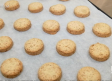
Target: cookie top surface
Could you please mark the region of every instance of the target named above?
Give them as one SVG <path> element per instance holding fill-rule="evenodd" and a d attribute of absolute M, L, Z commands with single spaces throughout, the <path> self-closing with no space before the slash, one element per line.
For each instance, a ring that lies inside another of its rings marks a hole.
<path fill-rule="evenodd" d="M 6 60 L 2 63 L 0 70 L 1 69 L 2 74 L 6 77 L 9 78 L 13 78 L 19 75 L 21 72 L 23 68 L 23 64 L 22 63 L 19 59 L 15 58 L 11 58 Z"/>
<path fill-rule="evenodd" d="M 1 30 L 4 26 L 4 22 L 0 17 L 0 28 Z"/>
<path fill-rule="evenodd" d="M 45 81 L 59 81 L 61 79 L 62 73 L 61 69 L 57 64 L 53 63 L 47 63 L 43 65 L 39 68 L 38 72 L 38 76 L 40 80 Z"/>
<path fill-rule="evenodd" d="M 94 25 L 93 29 L 93 33 L 98 36 L 101 37 L 107 37 L 111 36 L 111 28 L 108 24 L 104 23 L 98 23 Z"/>
<path fill-rule="evenodd" d="M 78 81 L 101 81 L 101 76 L 99 72 L 95 69 L 91 67 L 84 67 L 80 69 L 77 75 L 77 77 Z"/>
<path fill-rule="evenodd" d="M 100 43 L 96 43 L 96 44 L 91 45 L 89 49 L 90 55 L 92 58 L 98 61 L 105 61 L 109 58 L 110 54 L 110 52 L 109 48 L 105 45 Z"/>

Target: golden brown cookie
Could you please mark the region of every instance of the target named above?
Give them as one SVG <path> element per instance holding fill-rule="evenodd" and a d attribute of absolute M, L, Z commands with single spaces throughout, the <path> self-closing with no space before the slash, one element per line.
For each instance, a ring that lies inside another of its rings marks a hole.
<path fill-rule="evenodd" d="M 0 39 L 0 52 L 5 52 L 11 49 L 13 45 L 13 42 L 11 38 L 7 36 L 1 36 Z"/>
<path fill-rule="evenodd" d="M 0 28 L 1 30 L 4 26 L 5 25 L 3 20 L 0 18 Z"/>
<path fill-rule="evenodd" d="M 84 24 L 78 21 L 72 21 L 68 23 L 67 27 L 67 31 L 72 34 L 79 35 L 77 34 L 81 34 L 85 32 L 85 28 Z"/>
<path fill-rule="evenodd" d="M 64 40 L 60 40 L 57 44 L 56 48 L 58 53 L 63 56 L 70 56 L 75 53 L 76 49 L 76 45 L 74 41 L 67 39 L 62 39 Z"/>
<path fill-rule="evenodd" d="M 96 36 L 103 37 L 107 37 L 111 36 L 111 28 L 108 24 L 104 23 L 99 23 L 95 24 L 92 30 L 93 30 L 93 32 Z"/>
<path fill-rule="evenodd" d="M 5 5 L 5 9 L 9 11 L 12 11 L 18 9 L 20 6 L 18 1 L 14 0 L 10 0 L 8 1 L 3 5 Z"/>
<path fill-rule="evenodd" d="M 101 81 L 101 76 L 99 72 L 95 69 L 91 67 L 84 67 L 80 69 L 77 75 L 77 81 Z"/>
<path fill-rule="evenodd" d="M 89 49 L 90 56 L 97 61 L 106 61 L 110 56 L 110 52 L 109 48 L 105 45 L 103 44 L 97 43 L 92 45 L 91 45 Z"/>
<path fill-rule="evenodd" d="M 49 10 L 52 14 L 57 15 L 61 15 L 65 13 L 66 11 L 66 7 L 62 4 L 59 4 L 51 6 Z"/>
<path fill-rule="evenodd" d="M 58 22 L 54 20 L 48 20 L 44 22 L 43 25 L 43 31 L 49 34 L 55 34 L 59 31 L 60 27 L 60 26 Z"/>
<path fill-rule="evenodd" d="M 77 6 L 74 10 L 74 14 L 78 17 L 82 18 L 87 17 L 90 15 L 90 11 L 88 7 L 84 6 Z"/>
<path fill-rule="evenodd" d="M 14 78 L 18 76 L 22 71 L 23 69 L 23 65 L 21 61 L 19 59 L 15 58 L 12 58 L 5 60 L 2 64 L 0 68 L 1 72 L 3 75 L 4 76 L 8 78 Z"/>
<path fill-rule="evenodd" d="M 37 2 L 32 2 L 34 3 L 29 4 L 28 9 L 30 12 L 35 13 L 41 12 L 43 9 L 43 5 L 41 3 Z"/>
<path fill-rule="evenodd" d="M 30 29 L 31 27 L 31 21 L 29 19 L 25 18 L 21 18 L 17 20 L 14 22 L 14 28 L 18 31 L 26 31 Z"/>
<path fill-rule="evenodd" d="M 33 38 L 31 39 L 26 42 L 24 47 L 27 54 L 32 55 L 36 55 L 40 54 L 43 50 L 44 49 L 44 45 L 42 40 L 35 38 Z"/>
<path fill-rule="evenodd" d="M 61 77 L 62 77 L 62 73 L 61 69 L 57 64 L 53 63 L 47 63 L 43 65 L 39 68 L 38 73 L 38 77 L 40 80 L 41 81 L 60 81 Z"/>

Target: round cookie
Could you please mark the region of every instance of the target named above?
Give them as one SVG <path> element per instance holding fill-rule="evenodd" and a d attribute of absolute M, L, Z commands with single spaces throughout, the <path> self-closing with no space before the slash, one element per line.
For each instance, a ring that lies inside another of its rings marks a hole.
<path fill-rule="evenodd" d="M 61 4 L 59 4 L 51 6 L 49 10 L 52 14 L 57 15 L 61 15 L 65 13 L 66 9 L 66 7 L 65 6 Z"/>
<path fill-rule="evenodd" d="M 62 39 L 64 40 L 60 40 L 57 44 L 56 49 L 59 54 L 63 56 L 70 56 L 75 53 L 76 49 L 76 43 L 75 45 L 74 41 L 67 39 Z"/>
<path fill-rule="evenodd" d="M 87 17 L 90 15 L 90 11 L 88 7 L 84 6 L 77 6 L 74 11 L 74 14 L 78 17 L 82 18 Z"/>
<path fill-rule="evenodd" d="M 44 45 L 42 40 L 35 38 L 33 38 L 31 39 L 26 42 L 24 47 L 27 54 L 32 55 L 36 55 L 40 54 L 43 50 L 44 49 Z"/>
<path fill-rule="evenodd" d="M 0 18 L 0 28 L 1 30 L 4 26 L 5 25 L 3 20 Z"/>
<path fill-rule="evenodd" d="M 29 19 L 25 18 L 21 18 L 17 20 L 14 22 L 14 28 L 18 31 L 26 31 L 30 29 L 31 27 L 31 21 Z"/>
<path fill-rule="evenodd" d="M 1 72 L 3 75 L 4 76 L 8 78 L 14 78 L 18 76 L 22 71 L 23 69 L 23 65 L 21 61 L 19 59 L 15 58 L 12 58 L 5 60 L 2 64 L 0 68 Z"/>
<path fill-rule="evenodd" d="M 55 34 L 59 31 L 60 27 L 60 26 L 58 22 L 54 20 L 48 20 L 44 22 L 43 25 L 43 31 L 49 34 Z"/>
<path fill-rule="evenodd" d="M 77 80 L 80 81 L 101 81 L 101 76 L 99 72 L 95 69 L 91 67 L 84 67 L 80 69 L 77 75 Z"/>
<path fill-rule="evenodd" d="M 85 28 L 84 24 L 78 21 L 72 21 L 68 23 L 67 27 L 67 31 L 72 34 L 79 35 L 77 34 L 81 34 L 85 32 Z"/>
<path fill-rule="evenodd" d="M 95 24 L 92 30 L 95 35 L 101 37 L 107 37 L 111 36 L 111 28 L 108 24 L 104 23 L 99 23 Z"/>
<path fill-rule="evenodd" d="M 103 44 L 98 43 L 91 45 L 89 49 L 90 56 L 95 60 L 98 61 L 106 61 L 110 56 L 110 52 L 109 48 L 105 45 Z"/>
<path fill-rule="evenodd" d="M 13 42 L 11 38 L 7 36 L 1 36 L 0 39 L 0 52 L 5 52 L 11 49 L 13 45 Z"/>
<path fill-rule="evenodd" d="M 37 2 L 32 2 L 34 3 L 29 4 L 28 9 L 30 12 L 35 13 L 41 12 L 43 9 L 43 5 L 41 3 Z"/>
<path fill-rule="evenodd" d="M 5 5 L 5 9 L 9 11 L 12 11 L 18 9 L 20 6 L 18 1 L 14 0 L 10 0 L 8 1 L 3 5 Z"/>
<path fill-rule="evenodd" d="M 41 81 L 60 81 L 61 77 L 62 77 L 62 73 L 61 69 L 57 64 L 53 63 L 47 63 L 43 65 L 39 68 L 38 73 L 38 77 L 40 80 Z"/>

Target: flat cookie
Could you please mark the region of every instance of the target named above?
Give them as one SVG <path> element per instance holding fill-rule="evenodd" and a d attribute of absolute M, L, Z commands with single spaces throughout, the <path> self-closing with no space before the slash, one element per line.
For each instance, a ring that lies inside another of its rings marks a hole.
<path fill-rule="evenodd" d="M 56 48 L 58 53 L 63 56 L 70 56 L 75 53 L 76 49 L 76 43 L 75 45 L 74 41 L 67 39 L 62 39 L 64 40 L 60 40 L 57 44 Z"/>
<path fill-rule="evenodd" d="M 29 4 L 28 9 L 30 12 L 35 13 L 41 12 L 43 9 L 43 5 L 41 3 L 37 2 L 32 2 L 34 3 Z"/>
<path fill-rule="evenodd" d="M 3 5 L 5 5 L 5 9 L 9 11 L 12 11 L 18 9 L 20 6 L 18 1 L 14 0 L 10 0 L 8 1 Z"/>
<path fill-rule="evenodd" d="M 0 18 L 0 31 L 4 26 L 5 25 L 3 20 Z"/>
<path fill-rule="evenodd" d="M 84 6 L 77 6 L 74 11 L 74 14 L 78 17 L 82 18 L 87 17 L 90 15 L 90 11 L 88 7 Z"/>
<path fill-rule="evenodd" d="M 103 44 L 98 43 L 91 45 L 89 49 L 90 56 L 95 60 L 98 61 L 106 61 L 110 56 L 110 52 L 109 48 L 105 45 Z"/>
<path fill-rule="evenodd" d="M 101 37 L 107 37 L 111 36 L 111 28 L 108 24 L 104 23 L 99 23 L 95 24 L 92 30 L 95 35 Z"/>
<path fill-rule="evenodd" d="M 11 38 L 7 36 L 1 36 L 0 39 L 0 52 L 5 52 L 11 49 L 13 45 L 13 42 Z"/>
<path fill-rule="evenodd" d="M 14 22 L 14 28 L 18 31 L 26 31 L 30 29 L 31 27 L 31 21 L 29 19 L 25 18 L 21 18 L 17 20 Z"/>
<path fill-rule="evenodd" d="M 61 69 L 57 64 L 53 63 L 47 63 L 43 65 L 39 68 L 38 73 L 38 77 L 40 80 L 41 81 L 60 81 L 61 77 L 62 77 L 62 73 Z"/>
<path fill-rule="evenodd" d="M 79 35 L 77 34 L 81 34 L 85 32 L 85 28 L 84 24 L 78 21 L 72 21 L 68 23 L 67 27 L 67 31 L 72 34 Z"/>
<path fill-rule="evenodd" d="M 95 69 L 91 67 L 84 67 L 80 69 L 77 75 L 77 81 L 101 81 L 101 76 L 99 72 Z"/>
<path fill-rule="evenodd" d="M 19 59 L 15 58 L 11 58 L 6 60 L 2 63 L 2 64 L 0 68 L 1 72 L 3 75 L 4 76 L 8 78 L 14 78 L 18 76 L 19 74 L 20 76 L 20 72 L 21 73 L 23 69 L 23 65 L 21 61 Z"/>
<path fill-rule="evenodd" d="M 48 20 L 44 22 L 43 25 L 43 31 L 49 34 L 55 34 L 59 31 L 60 27 L 60 26 L 58 22 L 54 20 Z"/>
<path fill-rule="evenodd" d="M 57 15 L 61 15 L 65 13 L 66 9 L 66 7 L 65 6 L 61 4 L 56 4 L 58 5 L 51 6 L 49 10 L 52 14 Z"/>
<path fill-rule="evenodd" d="M 44 45 L 42 40 L 35 38 L 33 38 L 31 39 L 26 42 L 24 47 L 27 54 L 32 55 L 36 55 L 40 54 L 43 50 L 44 49 Z"/>

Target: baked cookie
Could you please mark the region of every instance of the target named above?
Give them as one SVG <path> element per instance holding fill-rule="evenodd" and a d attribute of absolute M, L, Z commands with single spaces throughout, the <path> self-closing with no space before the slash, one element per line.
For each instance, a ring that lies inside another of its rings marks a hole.
<path fill-rule="evenodd" d="M 13 42 L 11 38 L 7 36 L 1 36 L 0 39 L 0 52 L 5 52 L 11 49 L 13 45 Z"/>
<path fill-rule="evenodd" d="M 35 38 L 33 38 L 31 39 L 26 42 L 24 47 L 27 54 L 32 55 L 36 55 L 40 54 L 43 50 L 44 49 L 44 45 L 42 40 Z"/>
<path fill-rule="evenodd" d="M 48 20 L 44 22 L 43 25 L 43 31 L 49 34 L 55 34 L 59 31 L 60 27 L 60 26 L 58 22 L 54 20 Z"/>
<path fill-rule="evenodd" d="M 59 0 L 62 1 L 70 1 L 68 0 Z"/>
<path fill-rule="evenodd" d="M 85 28 L 84 24 L 78 21 L 72 21 L 68 23 L 67 27 L 67 31 L 72 34 L 79 35 L 77 34 L 81 34 L 85 32 Z"/>
<path fill-rule="evenodd" d="M 60 81 L 61 77 L 62 77 L 62 73 L 61 69 L 57 64 L 53 63 L 47 63 L 43 65 L 39 68 L 38 73 L 38 77 L 40 80 L 41 81 Z"/>
<path fill-rule="evenodd" d="M 63 56 L 70 56 L 75 53 L 76 49 L 76 43 L 75 45 L 74 41 L 67 39 L 62 39 L 64 40 L 60 40 L 57 44 L 56 48 L 58 53 Z"/>
<path fill-rule="evenodd" d="M 34 3 L 29 4 L 28 9 L 30 12 L 35 13 L 41 12 L 43 9 L 43 5 L 41 3 L 37 2 L 32 2 Z"/>
<path fill-rule="evenodd" d="M 66 9 L 66 7 L 65 6 L 61 4 L 59 4 L 51 6 L 49 10 L 52 14 L 57 15 L 61 15 L 65 13 Z"/>
<path fill-rule="evenodd" d="M 5 25 L 3 20 L 0 18 L 0 28 L 1 30 L 4 26 Z"/>
<path fill-rule="evenodd" d="M 91 67 L 84 67 L 80 69 L 77 75 L 77 80 L 80 81 L 101 81 L 101 76 L 99 72 L 95 69 Z"/>
<path fill-rule="evenodd" d="M 97 43 L 92 45 L 91 45 L 89 49 L 90 56 L 97 61 L 106 61 L 110 56 L 110 52 L 109 48 L 105 45 L 103 44 Z"/>
<path fill-rule="evenodd" d="M 82 18 L 87 17 L 90 15 L 90 11 L 88 7 L 84 6 L 77 6 L 74 11 L 74 14 L 78 17 Z"/>
<path fill-rule="evenodd" d="M 14 0 L 10 0 L 8 1 L 3 5 L 5 5 L 5 9 L 9 11 L 12 11 L 18 9 L 20 6 L 18 1 Z"/>
<path fill-rule="evenodd" d="M 19 59 L 15 58 L 12 58 L 5 60 L 2 64 L 0 68 L 1 72 L 3 75 L 4 76 L 8 78 L 14 78 L 18 76 L 22 71 L 23 69 L 23 65 L 21 61 Z"/>
<path fill-rule="evenodd" d="M 104 23 L 99 23 L 95 24 L 92 30 L 95 35 L 101 37 L 107 37 L 111 36 L 111 28 L 108 24 Z"/>
<path fill-rule="evenodd" d="M 14 28 L 18 31 L 25 31 L 30 29 L 31 27 L 31 21 L 29 19 L 25 18 L 21 18 L 17 20 L 14 22 Z"/>

